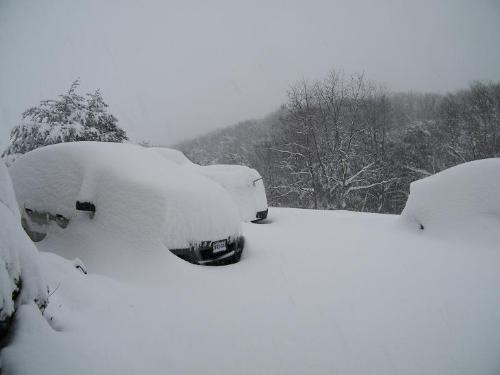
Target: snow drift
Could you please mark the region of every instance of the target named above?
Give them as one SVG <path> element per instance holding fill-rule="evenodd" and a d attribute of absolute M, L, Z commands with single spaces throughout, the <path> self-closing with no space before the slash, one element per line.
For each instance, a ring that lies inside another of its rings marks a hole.
<path fill-rule="evenodd" d="M 35 301 L 39 307 L 44 307 L 47 303 L 47 288 L 38 264 L 39 260 L 39 255 L 35 247 L 21 227 L 20 216 L 10 178 L 4 163 L 0 161 L 0 279 L 0 323 L 5 323 L 13 314 L 17 306 Z"/>

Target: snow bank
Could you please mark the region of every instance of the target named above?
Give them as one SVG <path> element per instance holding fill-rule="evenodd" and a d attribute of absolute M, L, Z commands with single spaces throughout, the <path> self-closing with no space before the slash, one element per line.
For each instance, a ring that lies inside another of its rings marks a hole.
<path fill-rule="evenodd" d="M 42 248 L 50 249 L 70 259 L 79 257 L 89 268 L 90 272 L 103 271 L 105 266 L 119 263 L 118 254 L 107 253 L 117 248 L 119 242 L 123 248 L 121 256 L 142 256 L 153 249 L 164 251 L 166 247 L 171 249 L 184 248 L 201 241 L 212 241 L 241 235 L 241 226 L 237 209 L 225 190 L 207 178 L 190 172 L 139 146 L 128 144 L 88 142 L 58 144 L 41 148 L 28 153 L 19 158 L 10 169 L 19 205 L 36 211 L 62 215 L 71 220 L 65 229 L 59 228 L 55 223 L 46 228 L 47 236 L 42 242 Z M 95 216 L 91 219 L 88 213 L 75 210 L 76 200 L 92 202 L 96 208 Z"/>
<path fill-rule="evenodd" d="M 19 211 L 15 202 L 15 197 L 11 182 L 5 165 L 0 160 L 0 279 L 0 323 L 5 322 L 14 312 L 17 306 L 34 301 L 41 307 L 46 305 L 48 299 L 46 286 L 39 267 L 38 252 L 21 227 Z M 17 296 L 14 301 L 13 296 Z"/>
<path fill-rule="evenodd" d="M 482 226 L 489 231 L 497 232 L 500 221 L 500 158 L 493 158 L 465 163 L 443 171 L 435 175 L 413 182 L 410 187 L 410 196 L 402 213 L 402 217 L 427 231 L 447 231 L 460 232 L 470 229 L 478 230 Z"/>

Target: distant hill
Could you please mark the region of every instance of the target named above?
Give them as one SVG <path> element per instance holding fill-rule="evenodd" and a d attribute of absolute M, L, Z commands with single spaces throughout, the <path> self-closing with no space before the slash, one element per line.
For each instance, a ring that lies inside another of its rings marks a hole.
<path fill-rule="evenodd" d="M 280 126 L 280 117 L 283 111 L 279 110 L 261 119 L 247 120 L 225 128 L 214 131 L 187 141 L 171 146 L 180 150 L 191 160 L 196 163 L 201 165 L 218 164 L 236 164 L 245 165 L 257 169 L 262 174 L 265 170 L 263 163 L 265 163 L 265 154 L 269 152 L 269 147 L 272 140 L 272 133 L 275 128 Z"/>
<path fill-rule="evenodd" d="M 216 164 L 241 164 L 257 169 L 263 177 L 269 204 L 275 206 L 328 209 L 342 209 L 386 213 L 400 213 L 406 202 L 411 182 L 464 162 L 500 156 L 500 83 L 487 83 L 475 82 L 467 89 L 446 95 L 414 93 L 392 93 L 371 89 L 367 84 L 357 93 L 352 85 L 349 90 L 320 83 L 313 86 L 299 86 L 291 91 L 289 101 L 279 110 L 261 119 L 245 121 L 172 146 L 185 153 L 188 158 L 201 165 Z"/>

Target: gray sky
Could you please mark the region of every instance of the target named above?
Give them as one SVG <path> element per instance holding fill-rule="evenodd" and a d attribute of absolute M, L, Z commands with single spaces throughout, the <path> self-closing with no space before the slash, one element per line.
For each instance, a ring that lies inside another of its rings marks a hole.
<path fill-rule="evenodd" d="M 100 88 L 112 111 L 133 140 L 168 144 L 249 118 L 260 117 L 277 108 L 285 99 L 287 86 L 303 77 L 310 79 L 321 78 L 332 68 L 341 68 L 348 72 L 364 70 L 368 78 L 384 84 L 394 90 L 448 91 L 464 87 L 472 80 L 500 80 L 500 0 L 455 0 L 391 1 L 387 0 L 321 1 L 230 0 L 226 1 L 146 0 L 138 1 L 74 0 L 0 0 L 0 145 L 6 145 L 9 131 L 20 119 L 22 111 L 44 99 L 51 98 L 66 90 L 75 78 L 80 77 L 83 91 Z"/>

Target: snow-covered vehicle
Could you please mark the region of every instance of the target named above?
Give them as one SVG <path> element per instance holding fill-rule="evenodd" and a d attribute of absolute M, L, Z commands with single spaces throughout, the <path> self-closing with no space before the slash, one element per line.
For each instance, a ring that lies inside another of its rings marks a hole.
<path fill-rule="evenodd" d="M 452 233 L 453 237 L 478 238 L 483 242 L 485 237 L 490 237 L 490 233 L 499 233 L 500 215 L 500 158 L 490 158 L 464 163 L 442 171 L 434 175 L 412 182 L 410 186 L 410 194 L 402 214 L 402 218 L 413 226 L 427 233 L 436 233 L 441 236 L 447 232 Z"/>
<path fill-rule="evenodd" d="M 206 177 L 191 173 L 173 163 L 168 163 L 159 155 L 147 151 L 142 147 L 130 144 L 87 142 L 73 142 L 42 147 L 19 157 L 10 169 L 18 204 L 23 214 L 23 225 L 34 241 L 52 240 L 51 246 L 59 248 L 59 254 L 64 255 L 65 249 L 79 247 L 75 242 L 96 242 L 95 238 L 101 236 L 105 240 L 111 238 L 140 242 L 139 238 L 161 244 L 179 257 L 196 264 L 225 264 L 239 261 L 243 248 L 243 240 L 237 208 L 225 190 Z M 70 254 L 86 262 L 86 254 Z"/>
<path fill-rule="evenodd" d="M 208 177 L 228 191 L 238 207 L 241 220 L 247 222 L 257 222 L 267 218 L 268 212 L 267 200 L 263 181 L 262 177 L 257 170 L 245 166 L 237 165 L 215 165 L 201 166 L 191 162 L 182 152 L 174 149 L 155 147 L 150 149 L 158 153 L 168 160 L 179 165 L 183 166 Z"/>

